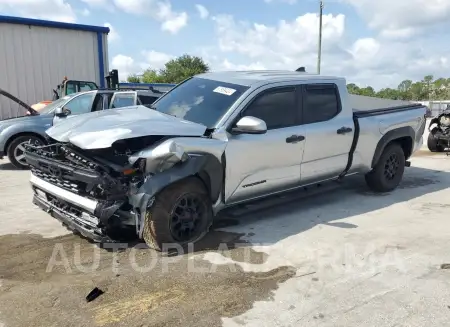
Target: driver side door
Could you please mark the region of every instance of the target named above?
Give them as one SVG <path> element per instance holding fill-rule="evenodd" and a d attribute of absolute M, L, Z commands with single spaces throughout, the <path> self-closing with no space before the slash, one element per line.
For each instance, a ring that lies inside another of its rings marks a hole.
<path fill-rule="evenodd" d="M 55 115 L 53 123 L 55 124 L 59 122 L 74 116 L 77 115 L 92 112 L 93 103 L 96 93 L 94 92 L 90 92 L 88 93 L 83 93 L 79 95 L 74 97 L 64 104 L 63 108 L 70 110 L 70 114 L 63 116 L 57 116 Z"/>
<path fill-rule="evenodd" d="M 299 123 L 300 113 L 298 102 L 298 91 L 296 86 L 283 86 L 279 87 L 270 87 L 260 92 L 246 105 L 232 125 L 233 127 L 241 117 L 251 116 L 264 120 L 267 126 L 267 132 L 263 134 L 247 134 L 229 135 L 228 144 L 225 151 L 226 163 L 225 203 L 229 205 L 268 195 L 296 187 L 300 181 L 300 168 L 304 147 L 304 143 L 301 135 L 302 131 Z"/>

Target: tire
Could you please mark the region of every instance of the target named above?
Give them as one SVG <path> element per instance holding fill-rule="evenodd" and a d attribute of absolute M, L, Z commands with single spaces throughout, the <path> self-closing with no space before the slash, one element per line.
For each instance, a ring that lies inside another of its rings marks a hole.
<path fill-rule="evenodd" d="M 169 244 L 177 244 L 183 246 L 189 243 L 194 243 L 202 238 L 208 231 L 212 223 L 213 218 L 212 205 L 210 196 L 203 182 L 198 177 L 188 177 L 188 178 L 168 186 L 156 195 L 154 203 L 148 210 L 144 219 L 143 232 L 143 238 L 147 245 L 152 248 L 159 251 L 165 251 L 165 247 L 173 248 Z M 192 208 L 197 207 L 201 209 L 197 214 L 184 212 L 185 218 L 181 219 L 182 205 Z M 194 227 L 195 232 L 189 237 L 183 231 L 183 227 Z M 195 215 L 197 218 L 195 224 L 192 220 Z M 193 202 L 198 204 L 196 207 Z"/>
<path fill-rule="evenodd" d="M 438 139 L 434 137 L 434 135 L 438 129 L 437 128 L 433 128 L 430 132 L 428 136 L 427 143 L 428 149 L 432 152 L 443 152 L 445 149 L 445 147 L 441 145 L 438 144 Z"/>
<path fill-rule="evenodd" d="M 24 161 L 23 152 L 23 144 L 30 142 L 33 144 L 40 145 L 44 144 L 44 141 L 40 137 L 33 135 L 23 135 L 17 137 L 11 141 L 9 145 L 7 150 L 7 154 L 8 158 L 13 166 L 19 169 L 28 169 L 28 164 Z"/>
<path fill-rule="evenodd" d="M 397 142 L 387 145 L 372 171 L 365 175 L 366 182 L 370 189 L 376 192 L 388 192 L 394 190 L 400 183 L 404 174 L 405 162 L 406 161 L 404 152 L 401 146 Z"/>

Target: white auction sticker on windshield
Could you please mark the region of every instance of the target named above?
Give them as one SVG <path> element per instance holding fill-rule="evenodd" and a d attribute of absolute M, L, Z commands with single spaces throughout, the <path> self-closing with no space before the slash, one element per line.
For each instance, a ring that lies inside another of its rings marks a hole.
<path fill-rule="evenodd" d="M 230 96 L 231 95 L 235 92 L 237 91 L 234 89 L 221 86 L 219 86 L 213 90 L 214 92 Z"/>

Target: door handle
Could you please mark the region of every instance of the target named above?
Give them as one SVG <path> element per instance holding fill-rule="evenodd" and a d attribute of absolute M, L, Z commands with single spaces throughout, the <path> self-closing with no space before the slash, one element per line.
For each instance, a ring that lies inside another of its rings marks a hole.
<path fill-rule="evenodd" d="M 305 137 L 301 135 L 291 135 L 291 136 L 286 138 L 286 143 L 295 143 L 305 140 Z"/>
<path fill-rule="evenodd" d="M 341 128 L 337 130 L 337 134 L 344 134 L 352 132 L 352 128 L 348 127 L 341 127 Z"/>

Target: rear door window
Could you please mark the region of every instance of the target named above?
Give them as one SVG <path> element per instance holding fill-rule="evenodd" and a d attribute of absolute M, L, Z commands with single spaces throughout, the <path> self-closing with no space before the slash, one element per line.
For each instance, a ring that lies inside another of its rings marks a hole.
<path fill-rule="evenodd" d="M 125 107 L 130 106 L 134 106 L 136 103 L 136 93 L 134 92 L 129 92 L 127 93 L 115 93 L 113 97 L 110 105 L 111 109 Z"/>
<path fill-rule="evenodd" d="M 336 84 L 312 84 L 310 85 L 305 85 L 303 89 L 303 118 L 302 120 L 303 124 L 307 124 L 327 121 L 338 115 L 341 110 L 340 100 L 338 90 Z"/>

